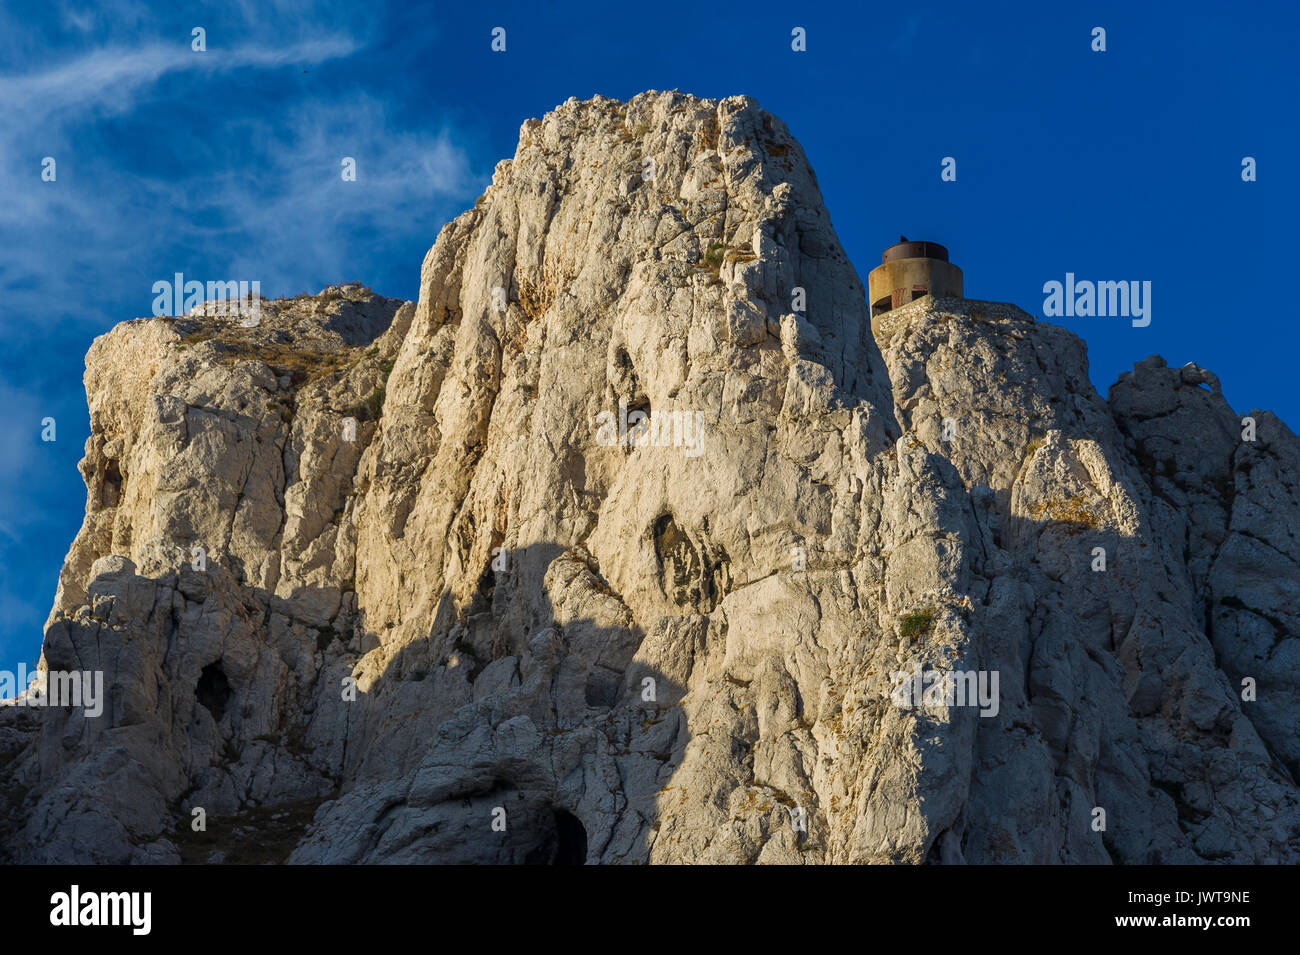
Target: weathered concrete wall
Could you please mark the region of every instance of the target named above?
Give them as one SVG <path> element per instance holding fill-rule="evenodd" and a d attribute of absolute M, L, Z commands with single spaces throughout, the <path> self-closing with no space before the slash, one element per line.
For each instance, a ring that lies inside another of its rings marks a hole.
<path fill-rule="evenodd" d="M 873 334 L 877 331 L 877 314 L 896 308 L 913 300 L 913 293 L 919 291 L 942 297 L 963 298 L 963 277 L 960 269 L 948 262 L 932 258 L 905 258 L 886 262 L 872 271 L 868 276 L 869 298 L 871 305 Z M 876 307 L 884 298 L 890 300 L 881 308 Z"/>

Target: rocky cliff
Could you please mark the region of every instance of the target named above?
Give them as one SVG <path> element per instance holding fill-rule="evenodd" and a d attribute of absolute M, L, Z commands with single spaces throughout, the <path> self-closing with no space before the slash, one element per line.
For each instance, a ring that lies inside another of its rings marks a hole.
<path fill-rule="evenodd" d="M 0 848 L 9 861 L 1030 863 L 1300 862 L 1300 442 L 1273 414 L 1253 410 L 1254 441 L 1208 371 L 1143 360 L 1102 399 L 1089 383 L 1083 343 L 1007 304 L 926 298 L 891 312 L 873 339 L 861 281 L 839 245 L 806 158 L 783 124 L 748 99 L 646 93 L 628 102 L 572 100 L 524 127 L 480 202 L 445 227 L 423 263 L 418 304 L 386 300 L 355 284 L 265 305 L 256 328 L 210 316 L 127 321 L 95 341 L 87 357 L 86 519 L 67 558 L 44 638 L 43 668 L 105 673 L 105 712 L 11 706 L 0 710 Z M 900 674 L 970 674 L 997 693 L 980 707 L 951 693 L 899 701 Z"/>

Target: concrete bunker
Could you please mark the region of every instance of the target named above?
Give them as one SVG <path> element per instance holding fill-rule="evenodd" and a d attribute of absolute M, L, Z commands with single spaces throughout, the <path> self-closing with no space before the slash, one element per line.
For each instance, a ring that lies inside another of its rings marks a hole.
<path fill-rule="evenodd" d="M 868 277 L 868 286 L 873 334 L 876 330 L 878 317 L 907 303 L 928 295 L 963 298 L 963 279 L 961 270 L 949 262 L 948 250 L 940 244 L 926 241 L 910 241 L 905 236 L 883 252 L 881 265 L 871 271 Z"/>

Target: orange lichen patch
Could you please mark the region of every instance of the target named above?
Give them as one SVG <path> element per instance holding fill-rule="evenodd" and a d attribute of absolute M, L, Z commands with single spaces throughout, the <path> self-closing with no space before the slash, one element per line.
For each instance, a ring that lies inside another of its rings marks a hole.
<path fill-rule="evenodd" d="M 1104 518 L 1093 511 L 1084 495 L 1072 495 L 1063 499 L 1052 499 L 1035 502 L 1029 507 L 1030 516 L 1037 520 L 1052 520 L 1087 528 L 1101 528 L 1104 524 Z"/>

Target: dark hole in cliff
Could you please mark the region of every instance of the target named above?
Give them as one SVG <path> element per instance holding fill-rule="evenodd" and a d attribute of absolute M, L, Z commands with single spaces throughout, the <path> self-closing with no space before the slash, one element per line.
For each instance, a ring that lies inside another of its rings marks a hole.
<path fill-rule="evenodd" d="M 119 501 L 122 479 L 119 467 L 115 460 L 109 459 L 106 463 L 100 494 L 102 507 L 108 508 L 117 506 Z"/>
<path fill-rule="evenodd" d="M 472 612 L 484 612 L 490 609 L 496 584 L 496 572 L 490 560 L 482 572 L 478 581 L 472 602 Z"/>
<path fill-rule="evenodd" d="M 698 597 L 698 583 L 702 566 L 697 552 L 687 536 L 680 529 L 671 514 L 664 514 L 657 519 L 653 528 L 653 538 L 656 556 L 660 571 L 660 582 L 666 596 L 681 605 L 692 604 Z"/>
<path fill-rule="evenodd" d="M 587 485 L 586 466 L 585 458 L 576 453 L 569 453 L 566 457 L 562 469 L 563 477 L 579 496 L 585 494 Z"/>
<path fill-rule="evenodd" d="M 558 865 L 584 865 L 587 857 L 587 834 L 584 826 L 577 817 L 565 810 L 557 809 L 554 813 L 556 832 L 556 850 L 551 864 Z"/>
<path fill-rule="evenodd" d="M 934 840 L 923 862 L 924 865 L 938 865 L 942 864 L 942 857 L 940 844 L 943 834 L 941 833 L 939 837 Z"/>
<path fill-rule="evenodd" d="M 523 865 L 585 865 L 587 853 L 587 833 L 585 827 L 579 819 L 567 810 L 551 807 L 548 814 L 547 808 L 541 805 L 537 821 L 541 836 L 524 857 Z"/>
<path fill-rule="evenodd" d="M 636 411 L 648 416 L 651 412 L 649 399 L 639 383 L 633 363 L 625 348 L 617 348 L 612 359 L 612 380 L 615 390 L 626 404 L 626 413 L 630 420 Z M 637 421 L 629 420 L 627 426 L 629 434 L 636 427 Z"/>
<path fill-rule="evenodd" d="M 628 442 L 630 446 L 640 446 L 651 438 L 650 430 L 650 422 L 652 411 L 649 399 L 643 395 L 639 395 L 627 401 L 627 426 Z"/>
<path fill-rule="evenodd" d="M 618 348 L 615 352 L 613 360 L 614 367 L 617 373 L 622 377 L 634 377 L 634 369 L 628 352 L 623 348 Z"/>
<path fill-rule="evenodd" d="M 622 688 L 623 679 L 621 674 L 603 667 L 595 667 L 587 676 L 584 695 L 587 705 L 595 707 L 614 707 L 618 703 Z"/>
<path fill-rule="evenodd" d="M 219 663 L 212 663 L 202 670 L 196 689 L 196 697 L 199 703 L 208 709 L 216 721 L 220 721 L 231 696 L 231 689 L 227 678 Z"/>
<path fill-rule="evenodd" d="M 708 549 L 698 549 L 687 534 L 678 526 L 670 513 L 657 518 L 652 530 L 652 537 L 659 568 L 659 583 L 665 595 L 679 606 L 696 608 L 698 612 L 709 613 L 726 593 L 730 579 L 729 562 L 725 551 L 718 547 L 712 555 Z M 707 548 L 706 542 L 701 542 L 701 548 Z"/>

